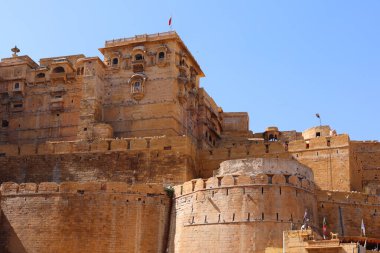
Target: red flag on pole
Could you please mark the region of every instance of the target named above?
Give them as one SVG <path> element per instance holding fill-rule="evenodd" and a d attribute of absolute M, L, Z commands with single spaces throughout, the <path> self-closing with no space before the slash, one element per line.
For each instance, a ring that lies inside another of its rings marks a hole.
<path fill-rule="evenodd" d="M 172 18 L 171 16 L 168 22 L 168 25 L 171 26 L 172 22 Z"/>
<path fill-rule="evenodd" d="M 322 226 L 323 234 L 323 238 L 326 239 L 327 229 L 327 224 L 325 216 L 323 219 L 323 228 Z"/>

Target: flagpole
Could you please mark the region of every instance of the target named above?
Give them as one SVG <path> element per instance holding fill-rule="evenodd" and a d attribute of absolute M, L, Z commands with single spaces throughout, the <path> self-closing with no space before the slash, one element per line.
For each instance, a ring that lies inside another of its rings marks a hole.
<path fill-rule="evenodd" d="M 172 12 L 170 16 L 169 23 L 170 31 L 174 30 L 172 28 L 172 21 L 173 17 Z"/>
<path fill-rule="evenodd" d="M 321 118 L 319 113 L 316 113 L 315 116 L 319 119 L 320 125 L 321 127 Z"/>
<path fill-rule="evenodd" d="M 364 237 L 362 236 L 366 237 L 366 234 L 364 222 L 363 218 L 362 217 L 361 226 L 361 236 Z"/>

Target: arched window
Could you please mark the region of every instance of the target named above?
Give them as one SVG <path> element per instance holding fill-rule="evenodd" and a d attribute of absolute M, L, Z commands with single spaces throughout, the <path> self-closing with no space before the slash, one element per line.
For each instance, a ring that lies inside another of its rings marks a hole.
<path fill-rule="evenodd" d="M 57 67 L 53 69 L 53 73 L 64 73 L 65 71 L 66 70 L 62 67 L 61 66 Z"/>
<path fill-rule="evenodd" d="M 112 65 L 118 65 L 118 58 L 113 58 L 112 63 Z"/>
<path fill-rule="evenodd" d="M 277 135 L 271 134 L 269 135 L 269 139 L 267 140 L 272 141 L 277 141 Z"/>
<path fill-rule="evenodd" d="M 144 96 L 145 90 L 145 86 L 146 76 L 143 74 L 135 74 L 131 76 L 131 77 L 128 81 L 129 84 L 131 89 L 131 95 L 133 99 L 137 100 L 141 100 Z"/>
<path fill-rule="evenodd" d="M 143 60 L 143 55 L 141 54 L 137 54 L 136 53 L 135 58 L 136 61 Z"/>
<path fill-rule="evenodd" d="M 14 89 L 17 90 L 20 88 L 20 84 L 18 82 L 14 84 Z"/>
<path fill-rule="evenodd" d="M 165 53 L 163 52 L 159 52 L 158 57 L 160 60 L 164 59 L 165 57 Z"/>
<path fill-rule="evenodd" d="M 142 82 L 140 80 L 136 80 L 138 81 L 133 82 L 132 87 L 132 93 L 141 93 L 142 91 Z"/>
<path fill-rule="evenodd" d="M 39 73 L 35 76 L 38 78 L 44 78 L 45 77 L 45 73 Z"/>

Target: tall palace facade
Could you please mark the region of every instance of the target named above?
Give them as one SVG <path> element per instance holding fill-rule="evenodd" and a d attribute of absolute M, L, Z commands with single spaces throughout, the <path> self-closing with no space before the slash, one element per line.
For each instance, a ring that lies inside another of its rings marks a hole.
<path fill-rule="evenodd" d="M 269 127 L 263 133 L 251 133 L 248 114 L 244 112 L 225 112 L 198 83 L 204 75 L 196 60 L 175 31 L 108 41 L 100 50 L 104 58 L 75 55 L 40 59 L 39 65 L 27 56 L 18 56 L 17 46 L 13 50 L 13 56 L 0 61 L 0 184 L 0 252 L 10 253 L 117 252 L 299 252 L 365 252 L 364 245 L 370 250 L 375 249 L 380 241 L 380 143 L 375 141 L 352 141 L 347 134 L 338 134 L 328 126 L 316 126 L 302 132 L 280 130 L 276 127 Z M 327 221 L 327 231 L 322 231 L 323 219 Z"/>

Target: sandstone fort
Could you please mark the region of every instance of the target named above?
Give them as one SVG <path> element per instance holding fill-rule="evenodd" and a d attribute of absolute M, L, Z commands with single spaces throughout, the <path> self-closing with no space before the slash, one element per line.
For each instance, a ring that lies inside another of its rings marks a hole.
<path fill-rule="evenodd" d="M 75 55 L 39 59 L 39 64 L 13 47 L 13 56 L 0 60 L 1 127 L 0 132 L 0 253 L 28 253 L 181 252 L 265 252 L 269 253 L 290 252 L 314 252 L 349 253 L 376 250 L 380 241 L 380 142 L 351 140 L 348 134 L 338 133 L 329 126 L 315 126 L 301 132 L 269 126 L 264 132 L 254 133 L 249 130 L 249 115 L 244 112 L 225 112 L 200 85 L 200 80 L 205 74 L 176 31 L 107 41 L 100 50 L 104 58 Z"/>

